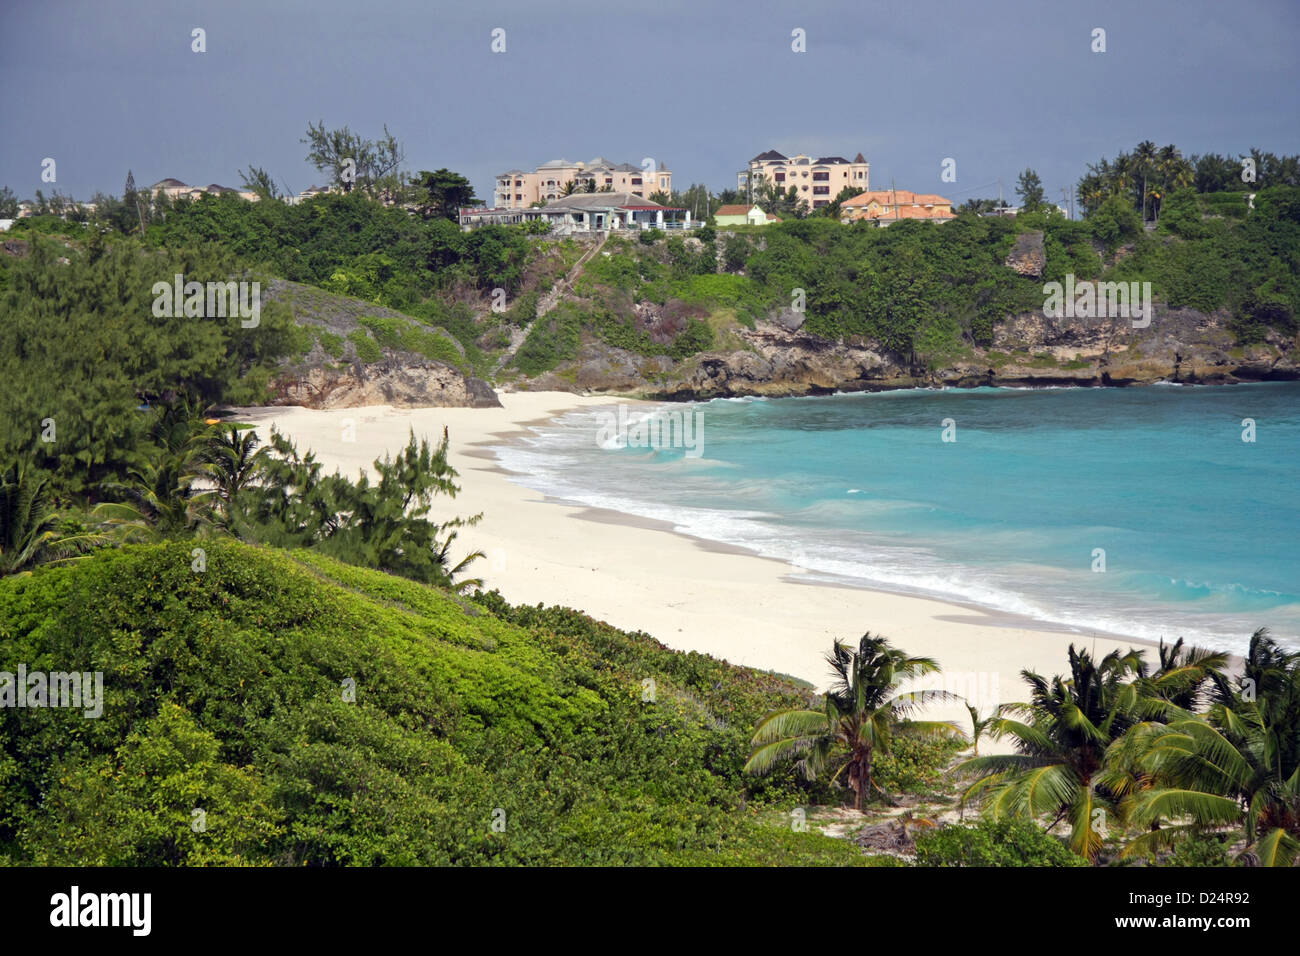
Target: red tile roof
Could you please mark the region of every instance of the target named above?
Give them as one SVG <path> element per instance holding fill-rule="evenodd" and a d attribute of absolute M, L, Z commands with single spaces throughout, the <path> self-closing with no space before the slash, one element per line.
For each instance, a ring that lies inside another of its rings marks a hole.
<path fill-rule="evenodd" d="M 951 205 L 951 201 L 946 198 L 936 194 L 922 194 L 903 189 L 895 190 L 870 190 L 842 202 L 842 207 L 848 207 L 867 206 L 874 202 L 883 205 L 905 204 L 938 205 Z"/>

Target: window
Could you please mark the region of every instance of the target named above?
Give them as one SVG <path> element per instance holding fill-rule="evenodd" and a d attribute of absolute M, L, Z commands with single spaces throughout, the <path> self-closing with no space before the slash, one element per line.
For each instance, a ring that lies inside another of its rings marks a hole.
<path fill-rule="evenodd" d="M 523 197 L 522 196 L 522 195 L 517 193 L 514 197 L 516 201 L 521 201 Z"/>
<path fill-rule="evenodd" d="M 813 191 L 815 195 L 828 195 L 830 190 L 829 186 L 814 186 Z"/>
<path fill-rule="evenodd" d="M 823 207 L 829 205 L 829 201 L 825 200 L 819 201 L 814 201 L 813 205 L 815 209 L 816 208 Z"/>
<path fill-rule="evenodd" d="M 774 178 L 775 182 L 780 183 L 784 183 L 786 178 L 784 173 L 777 173 Z"/>
<path fill-rule="evenodd" d="M 813 181 L 829 181 L 829 172 L 813 172 Z"/>
<path fill-rule="evenodd" d="M 643 180 L 639 177 L 632 177 L 630 181 L 632 185 L 643 185 Z"/>
<path fill-rule="evenodd" d="M 668 189 L 668 177 L 660 177 L 659 185 L 661 189 Z"/>

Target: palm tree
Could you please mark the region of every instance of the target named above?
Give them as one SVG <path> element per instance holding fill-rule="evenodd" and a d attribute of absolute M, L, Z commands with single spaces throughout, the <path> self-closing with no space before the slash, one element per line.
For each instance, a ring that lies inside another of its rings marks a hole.
<path fill-rule="evenodd" d="M 1160 149 L 1155 161 L 1156 168 L 1159 178 L 1159 185 L 1153 190 L 1154 204 L 1153 208 L 1154 218 L 1158 221 L 1160 207 L 1166 194 L 1184 186 L 1190 185 L 1195 177 L 1191 163 L 1184 159 L 1176 146 L 1170 144 Z"/>
<path fill-rule="evenodd" d="M 1118 767 L 1137 766 L 1146 776 L 1146 786 L 1131 786 L 1129 819 L 1151 829 L 1126 847 L 1125 855 L 1147 855 L 1190 834 L 1227 826 L 1238 827 L 1247 847 L 1242 855 L 1264 865 L 1293 865 L 1300 857 L 1300 654 L 1285 652 L 1261 629 L 1252 636 L 1242 675 L 1233 682 L 1219 674 L 1213 678 L 1217 700 L 1205 715 L 1189 714 L 1165 724 L 1147 722 L 1134 727 L 1116 749 L 1113 761 Z"/>
<path fill-rule="evenodd" d="M 37 565 L 73 560 L 104 540 L 101 536 L 91 533 L 64 533 L 61 517 L 50 503 L 49 476 L 31 469 L 27 462 L 19 460 L 0 474 L 0 576 L 29 573 Z"/>
<path fill-rule="evenodd" d="M 1227 654 L 1194 647 L 1184 648 L 1184 642 L 1181 638 L 1167 646 L 1162 639 L 1158 649 L 1160 667 L 1149 678 L 1141 671 L 1138 681 L 1139 689 L 1143 697 L 1167 702 L 1179 711 L 1194 712 L 1203 704 L 1211 686 L 1221 686 L 1226 677 L 1224 671 L 1228 662 Z"/>
<path fill-rule="evenodd" d="M 105 490 L 120 496 L 125 500 L 102 502 L 93 509 L 92 516 L 107 530 L 122 541 L 141 540 L 154 540 L 171 535 L 189 532 L 208 521 L 209 515 L 206 506 L 214 492 L 194 493 L 191 486 L 200 475 L 199 466 L 186 456 L 164 455 L 157 461 L 150 461 L 136 468 L 129 469 L 127 482 L 105 483 Z"/>
<path fill-rule="evenodd" d="M 470 565 L 477 560 L 485 558 L 485 553 L 480 550 L 469 553 L 453 566 L 452 562 L 451 547 L 458 534 L 455 530 L 450 530 L 439 545 L 436 541 L 433 547 L 435 564 L 442 572 L 442 585 L 459 594 L 463 594 L 472 588 L 483 588 L 485 581 L 481 578 L 460 578 Z M 454 523 L 448 523 L 438 526 L 440 532 L 452 527 Z"/>
<path fill-rule="evenodd" d="M 1142 183 L 1140 206 L 1143 223 L 1147 222 L 1147 183 L 1155 168 L 1157 149 L 1154 142 L 1148 140 L 1140 142 L 1135 149 L 1133 156 L 1135 178 L 1140 175 Z"/>
<path fill-rule="evenodd" d="M 1006 713 L 1024 716 L 1025 721 L 1003 716 L 990 721 L 991 737 L 1014 737 L 1017 753 L 972 757 L 958 766 L 958 772 L 974 771 L 980 776 L 964 795 L 983 800 L 985 814 L 993 818 L 1018 817 L 1032 820 L 1051 815 L 1050 829 L 1065 820 L 1071 828 L 1069 845 L 1076 854 L 1092 860 L 1101 847 L 1102 835 L 1094 825 L 1098 809 L 1111 819 L 1118 819 L 1119 809 L 1115 796 L 1098 778 L 1108 746 L 1136 723 L 1142 706 L 1137 685 L 1128 678 L 1141 674 L 1141 653 L 1112 651 L 1096 664 L 1087 651 L 1069 647 L 1070 677 L 1056 676 L 1050 681 L 1027 669 L 1021 675 L 1031 688 L 1031 702 L 1002 705 Z"/>
<path fill-rule="evenodd" d="M 979 709 L 974 705 L 966 703 L 966 708 L 971 718 L 972 730 L 970 737 L 973 745 L 973 755 L 978 756 L 978 748 L 980 739 L 1003 714 L 1003 705 L 998 704 L 987 717 L 981 718 L 979 714 Z"/>
<path fill-rule="evenodd" d="M 225 521 L 229 522 L 231 505 L 237 495 L 255 481 L 262 456 L 257 449 L 259 442 L 251 424 L 230 424 L 227 429 L 208 437 L 199 454 L 202 463 L 200 469 L 201 475 L 215 485 L 215 495 Z"/>
<path fill-rule="evenodd" d="M 578 189 L 578 184 L 573 180 L 569 180 L 564 183 L 562 190 L 562 196 L 567 197 L 573 195 Z"/>
<path fill-rule="evenodd" d="M 1135 159 L 1130 153 L 1120 152 L 1111 168 L 1111 181 L 1112 185 L 1111 194 L 1125 196 L 1132 202 L 1135 183 L 1134 171 L 1137 165 Z"/>
<path fill-rule="evenodd" d="M 880 789 L 873 779 L 873 761 L 876 753 L 889 753 L 894 734 L 953 735 L 961 732 L 947 722 L 920 722 L 907 719 L 925 701 L 953 697 L 942 690 L 896 693 L 900 682 L 940 671 L 938 663 L 929 657 L 910 657 L 869 632 L 860 639 L 856 652 L 837 640 L 827 659 L 835 678 L 822 710 L 789 709 L 776 712 L 761 720 L 751 741 L 752 751 L 744 769 L 748 773 L 765 774 L 788 758 L 797 756 L 796 769 L 809 781 L 836 767 L 830 778 L 833 784 L 843 775 L 854 796 L 854 807 L 860 812 L 870 792 Z"/>
<path fill-rule="evenodd" d="M 151 429 L 151 436 L 156 444 L 142 464 L 128 469 L 126 482 L 105 482 L 104 490 L 124 500 L 101 502 L 92 512 L 92 516 L 121 540 L 152 540 L 170 535 L 188 532 L 211 522 L 213 501 L 218 495 L 217 490 L 195 490 L 195 482 L 205 477 L 205 464 L 210 454 L 214 431 L 191 405 L 186 396 L 165 407 Z"/>

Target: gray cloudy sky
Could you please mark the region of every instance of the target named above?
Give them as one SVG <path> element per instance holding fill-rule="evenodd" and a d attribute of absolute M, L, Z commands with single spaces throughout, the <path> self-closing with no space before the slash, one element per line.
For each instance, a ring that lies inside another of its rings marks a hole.
<path fill-rule="evenodd" d="M 471 0 L 454 4 L 413 0 L 0 0 L 1 181 L 25 199 L 42 187 L 85 199 L 96 190 L 120 194 L 128 167 L 142 186 L 170 175 L 192 184 L 239 185 L 238 170 L 259 164 L 296 192 L 319 180 L 299 141 L 309 120 L 375 137 L 385 123 L 405 146 L 410 169 L 449 167 L 470 176 L 480 197 L 490 196 L 493 173 L 556 158 L 658 159 L 673 169 L 675 185 L 734 186 L 736 170 L 762 150 L 867 156 L 873 185 L 939 191 L 956 200 L 995 194 L 1000 176 L 1010 197 L 1018 170 L 1035 167 L 1053 198 L 1085 172 L 1085 164 L 1146 139 L 1194 152 L 1241 152 L 1253 145 L 1278 153 L 1300 153 L 1300 4 L 1293 0 L 868 0 L 646 0 L 635 5 L 608 0 Z M 44 157 L 57 160 L 57 183 L 39 180 Z M 957 161 L 957 183 L 939 181 L 944 157 Z M 206 29 L 207 53 L 190 52 L 193 28 Z M 506 29 L 507 52 L 491 53 L 491 30 Z M 791 52 L 791 30 L 806 30 L 807 53 Z M 1107 52 L 1091 53 L 1091 32 L 1105 28 Z"/>

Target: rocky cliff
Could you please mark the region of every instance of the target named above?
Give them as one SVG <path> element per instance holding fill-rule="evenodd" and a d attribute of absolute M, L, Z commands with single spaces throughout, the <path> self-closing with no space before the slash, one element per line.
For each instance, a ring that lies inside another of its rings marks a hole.
<path fill-rule="evenodd" d="M 914 387 L 1041 386 L 1125 386 L 1168 382 L 1214 384 L 1300 378 L 1300 341 L 1272 332 L 1263 344 L 1235 346 L 1226 311 L 1208 313 L 1156 306 L 1148 327 L 1134 329 L 1129 319 L 1063 318 L 1036 311 L 1007 317 L 995 324 L 990 346 L 965 348 L 941 362 L 895 353 L 868 339 L 833 341 L 806 330 L 804 314 L 786 308 L 748 326 L 733 320 L 715 329 L 716 348 L 679 361 L 617 348 L 584 328 L 576 356 L 533 378 L 521 377 L 508 363 L 525 336 L 522 328 L 498 325 L 501 343 L 490 347 L 491 331 L 481 339 L 480 375 L 498 379 L 509 389 L 605 392 L 676 401 L 752 395 L 787 396 Z M 447 334 L 455 350 L 438 358 L 402 350 L 376 338 L 365 356 L 358 350 L 370 337 L 364 325 L 372 316 L 415 322 L 401 313 L 344 296 L 277 280 L 271 294 L 293 308 L 298 325 L 316 338 L 298 357 L 286 360 L 274 385 L 277 403 L 323 408 L 372 405 L 481 407 L 500 404 L 491 384 L 473 373 L 464 348 Z M 1027 277 L 1040 278 L 1046 261 L 1042 232 L 1019 235 L 1003 264 Z M 652 333 L 670 319 L 660 305 L 632 303 L 636 323 Z M 590 304 L 574 292 L 575 278 L 598 246 L 589 251 L 561 283 L 556 298 L 569 296 L 580 311 Z M 325 349 L 332 335 L 334 352 Z"/>
<path fill-rule="evenodd" d="M 337 295 L 309 286 L 277 279 L 269 282 L 265 300 L 284 304 L 292 310 L 295 323 L 305 335 L 299 355 L 287 357 L 271 386 L 275 404 L 298 405 L 314 408 L 340 408 L 384 404 L 400 407 L 456 406 L 463 407 L 495 407 L 501 404 L 491 385 L 461 367 L 376 340 L 363 323 L 370 316 L 408 324 L 416 321 L 400 312 L 347 296 Z M 425 335 L 438 334 L 441 349 L 454 360 L 465 358 L 465 349 L 453 336 L 441 330 L 418 326 Z M 366 362 L 359 349 L 357 335 L 373 352 Z"/>
<path fill-rule="evenodd" d="M 1237 348 L 1225 326 L 1228 314 L 1157 309 L 1148 329 L 1133 329 L 1128 319 L 1055 318 L 1037 312 L 1014 316 L 997 325 L 992 347 L 969 349 L 966 355 L 940 368 L 924 368 L 871 342 L 834 342 L 807 332 L 787 315 L 734 331 L 743 347 L 702 353 L 678 364 L 666 358 L 635 355 L 598 342 L 585 343 L 577 360 L 517 387 L 637 394 L 646 397 L 689 400 L 750 395 L 785 396 L 929 386 L 1124 386 L 1167 382 L 1213 384 L 1300 378 L 1296 342 L 1275 336 L 1261 345 Z"/>
<path fill-rule="evenodd" d="M 399 407 L 455 406 L 462 407 L 499 407 L 501 403 L 492 387 L 482 380 L 465 374 L 452 366 L 434 360 L 396 356 L 377 363 L 364 364 L 358 361 L 342 367 L 327 365 L 306 366 L 281 374 L 273 384 L 274 404 L 297 405 L 321 409 L 355 407 L 384 404 Z"/>

